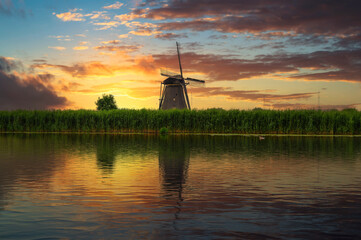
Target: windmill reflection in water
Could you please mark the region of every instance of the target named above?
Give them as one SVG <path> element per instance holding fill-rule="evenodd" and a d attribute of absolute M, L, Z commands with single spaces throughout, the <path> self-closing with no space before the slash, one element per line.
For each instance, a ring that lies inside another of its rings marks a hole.
<path fill-rule="evenodd" d="M 190 147 L 187 143 L 182 137 L 168 138 L 164 139 L 161 139 L 159 147 L 159 163 L 160 173 L 162 177 L 162 183 L 164 194 L 164 198 L 171 201 L 176 201 L 176 206 L 175 219 L 177 219 L 181 211 L 181 204 L 183 200 L 182 194 L 183 192 L 183 188 L 186 182 L 189 163 L 190 157 Z"/>
<path fill-rule="evenodd" d="M 161 69 L 161 76 L 169 77 L 163 81 L 160 86 L 160 90 L 159 109 L 163 110 L 176 108 L 177 109 L 191 109 L 191 108 L 187 91 L 187 86 L 190 82 L 194 82 L 203 84 L 205 81 L 197 79 L 191 78 L 184 78 L 183 75 L 178 42 L 176 42 L 180 74 L 174 73 Z"/>

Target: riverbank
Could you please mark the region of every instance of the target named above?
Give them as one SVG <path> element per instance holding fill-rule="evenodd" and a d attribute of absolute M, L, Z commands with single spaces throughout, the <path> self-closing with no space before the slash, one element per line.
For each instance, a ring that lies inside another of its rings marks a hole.
<path fill-rule="evenodd" d="M 88 133 L 158 133 L 163 126 L 171 133 L 204 134 L 227 134 L 299 135 L 361 135 L 361 112 L 353 109 L 340 111 L 334 110 L 327 111 L 313 110 L 228 110 L 218 109 L 196 110 L 171 110 L 163 111 L 143 109 L 139 110 L 126 109 L 106 111 L 78 110 L 27 111 L 23 110 L 13 111 L 0 111 L 0 132 L 35 132 Z"/>
<path fill-rule="evenodd" d="M 328 134 L 266 134 L 268 133 L 262 134 L 257 134 L 235 133 L 197 133 L 183 132 L 179 133 L 173 132 L 168 133 L 164 136 L 203 136 L 226 137 L 238 137 L 236 136 L 243 137 L 257 137 L 255 138 L 263 137 L 264 139 L 267 137 L 354 137 L 358 138 L 361 137 L 361 134 L 332 134 L 334 135 Z M 46 134 L 77 135 L 143 135 L 147 136 L 161 135 L 160 133 L 155 131 L 151 132 L 121 132 L 117 131 L 117 132 L 113 131 L 107 132 L 85 131 L 78 131 L 70 132 L 72 131 L 54 132 L 37 131 L 31 132 L 13 132 L 15 131 L 10 132 L 6 132 L 0 131 L 0 134 L 27 134 L 31 135 L 38 134 Z"/>

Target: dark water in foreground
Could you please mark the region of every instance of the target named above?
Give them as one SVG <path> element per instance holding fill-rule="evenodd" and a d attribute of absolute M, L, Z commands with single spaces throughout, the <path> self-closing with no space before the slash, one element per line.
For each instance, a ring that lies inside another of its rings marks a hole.
<path fill-rule="evenodd" d="M 0 134 L 0 239 L 239 239 L 361 239 L 361 138 L 339 137 L 268 137 L 261 141 L 257 137 L 191 136 L 171 136 L 164 138 L 142 135 L 112 135 Z"/>

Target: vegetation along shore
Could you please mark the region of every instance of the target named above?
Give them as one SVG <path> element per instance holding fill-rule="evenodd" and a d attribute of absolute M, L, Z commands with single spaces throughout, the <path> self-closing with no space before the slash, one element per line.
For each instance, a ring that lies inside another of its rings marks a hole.
<path fill-rule="evenodd" d="M 228 110 L 218 109 L 196 110 L 153 110 L 143 109 L 139 110 L 125 109 L 103 111 L 87 110 L 59 110 L 27 111 L 23 110 L 11 111 L 0 111 L 0 132 L 125 132 L 158 133 L 161 128 L 166 128 L 171 133 L 229 133 L 252 134 L 302 134 L 335 135 L 361 135 L 361 112 L 354 109 L 349 109 L 341 111 L 333 110 L 326 111 L 316 110 L 264 110 L 260 109 L 248 110 Z"/>

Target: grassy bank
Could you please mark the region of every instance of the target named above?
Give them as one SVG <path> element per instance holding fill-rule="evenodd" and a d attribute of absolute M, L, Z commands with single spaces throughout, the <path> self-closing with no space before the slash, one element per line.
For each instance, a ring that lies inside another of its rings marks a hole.
<path fill-rule="evenodd" d="M 21 110 L 17 111 L 0 111 L 0 132 L 77 132 L 81 131 L 90 132 L 157 132 L 164 126 L 171 132 L 212 133 L 235 133 L 258 134 L 316 134 L 337 135 L 348 134 L 357 135 L 361 134 L 361 112 L 355 110 L 333 111 L 301 110 L 287 110 L 283 111 L 269 110 L 225 110 L 219 109 L 197 110 L 169 110 L 165 111 L 151 110 L 144 109 L 140 110 L 120 109 L 122 110 L 99 111 L 87 110 L 25 111 Z"/>

